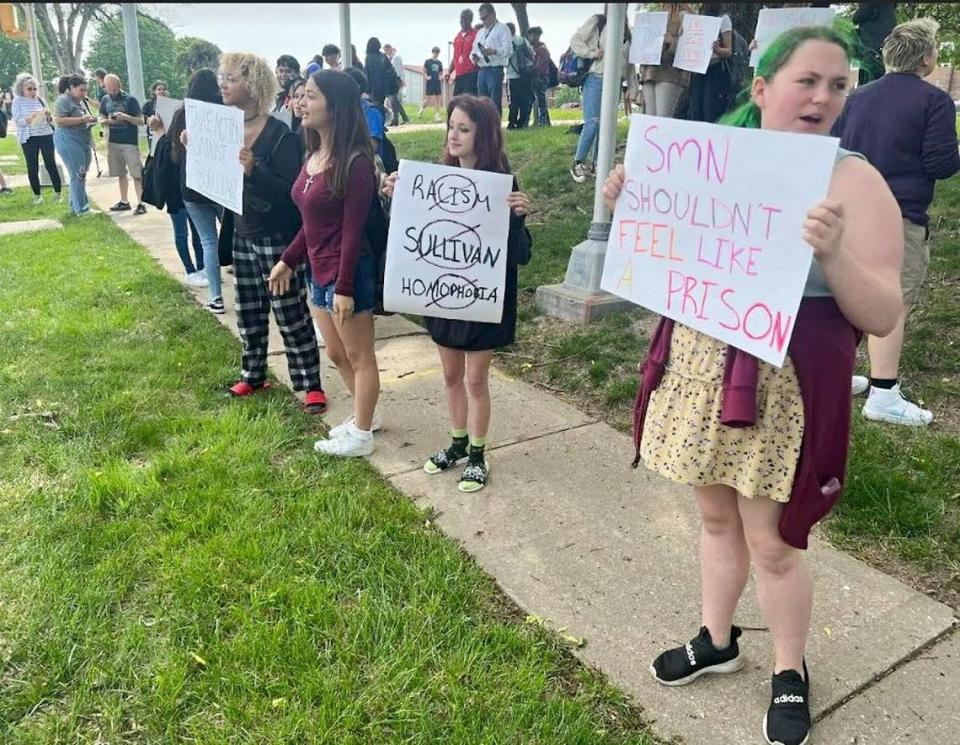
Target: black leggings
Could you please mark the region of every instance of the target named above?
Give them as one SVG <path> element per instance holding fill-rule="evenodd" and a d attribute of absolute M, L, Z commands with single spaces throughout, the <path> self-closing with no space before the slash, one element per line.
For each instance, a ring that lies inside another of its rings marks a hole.
<path fill-rule="evenodd" d="M 55 192 L 60 194 L 62 186 L 60 176 L 56 165 L 53 135 L 45 135 L 43 136 L 31 136 L 22 146 L 27 165 L 28 176 L 31 189 L 35 195 L 40 196 L 39 165 L 39 156 L 42 152 L 44 164 L 49 174 Z"/>

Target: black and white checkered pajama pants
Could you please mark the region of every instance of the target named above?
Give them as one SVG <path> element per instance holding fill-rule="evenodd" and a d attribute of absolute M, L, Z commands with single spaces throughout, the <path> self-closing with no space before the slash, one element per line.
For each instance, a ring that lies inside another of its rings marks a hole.
<path fill-rule="evenodd" d="M 269 325 L 269 315 L 271 308 L 284 342 L 290 377 L 295 391 L 321 390 L 320 360 L 313 322 L 307 304 L 305 273 L 302 267 L 295 270 L 288 292 L 283 295 L 272 295 L 268 289 L 268 280 L 271 272 L 287 246 L 287 242 L 270 237 L 247 239 L 235 234 L 233 242 L 233 254 L 238 326 L 243 346 L 242 367 L 241 374 L 244 381 L 255 388 L 266 381 Z"/>

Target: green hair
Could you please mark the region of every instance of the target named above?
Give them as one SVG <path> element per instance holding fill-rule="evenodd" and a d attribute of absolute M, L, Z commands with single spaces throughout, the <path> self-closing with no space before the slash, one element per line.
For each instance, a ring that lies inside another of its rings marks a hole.
<path fill-rule="evenodd" d="M 793 28 L 779 35 L 768 47 L 759 59 L 754 76 L 769 81 L 790 59 L 795 51 L 805 42 L 815 40 L 835 44 L 842 48 L 848 60 L 852 62 L 860 57 L 860 52 L 853 26 L 847 19 L 837 18 L 832 27 L 815 26 Z M 761 121 L 760 109 L 751 99 L 753 77 L 736 98 L 739 105 L 720 119 L 719 124 L 747 128 L 759 128 Z"/>

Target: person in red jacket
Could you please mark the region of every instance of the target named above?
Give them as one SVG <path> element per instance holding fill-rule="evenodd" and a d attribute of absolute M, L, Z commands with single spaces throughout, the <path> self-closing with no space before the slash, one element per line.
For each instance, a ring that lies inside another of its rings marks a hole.
<path fill-rule="evenodd" d="M 465 8 L 460 14 L 460 23 L 461 27 L 453 41 L 453 53 L 452 70 L 447 72 L 447 80 L 454 79 L 454 97 L 463 94 L 478 95 L 477 81 L 478 69 L 471 58 L 471 54 L 478 30 L 473 27 L 473 11 Z"/>

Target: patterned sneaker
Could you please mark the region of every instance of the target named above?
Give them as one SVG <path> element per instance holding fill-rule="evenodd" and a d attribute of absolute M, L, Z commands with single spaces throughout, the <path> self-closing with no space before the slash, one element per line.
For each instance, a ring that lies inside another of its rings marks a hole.
<path fill-rule="evenodd" d="M 809 675 L 804 661 L 804 678 L 796 670 L 786 670 L 772 676 L 772 691 L 771 702 L 763 722 L 763 731 L 766 742 L 770 745 L 804 745 L 808 742 L 811 725 L 809 706 Z"/>
<path fill-rule="evenodd" d="M 743 662 L 740 656 L 737 640 L 743 632 L 738 626 L 731 626 L 731 643 L 725 650 L 717 650 L 712 641 L 709 630 L 704 625 L 698 635 L 684 646 L 668 650 L 657 657 L 650 669 L 656 680 L 663 685 L 678 686 L 687 684 L 708 673 L 731 673 L 741 669 Z"/>
<path fill-rule="evenodd" d="M 108 209 L 112 212 L 127 211 L 131 211 L 131 205 L 127 202 L 119 201 Z"/>
<path fill-rule="evenodd" d="M 214 314 L 221 315 L 225 313 L 223 298 L 215 298 L 204 305 L 207 310 Z"/>
<path fill-rule="evenodd" d="M 339 436 L 346 429 L 348 425 L 355 423 L 355 416 L 351 415 L 340 424 L 333 427 L 329 430 L 328 438 L 332 439 Z M 382 426 L 381 418 L 379 412 L 375 410 L 372 420 L 371 428 L 370 432 L 375 432 L 380 430 Z"/>
<path fill-rule="evenodd" d="M 458 484 L 458 490 L 462 492 L 469 493 L 477 492 L 483 489 L 488 478 L 490 469 L 489 462 L 486 458 L 478 459 L 471 457 L 464 471 Z"/>
<path fill-rule="evenodd" d="M 569 171 L 572 178 L 576 183 L 584 183 L 587 176 L 587 172 L 583 162 L 575 161 Z"/>
<path fill-rule="evenodd" d="M 448 470 L 467 458 L 467 438 L 463 438 L 462 444 L 456 441 L 448 448 L 439 450 L 436 454 L 428 458 L 423 467 L 424 472 L 433 475 Z"/>
<path fill-rule="evenodd" d="M 853 396 L 859 395 L 865 392 L 869 386 L 869 382 L 868 378 L 864 376 L 854 375 L 851 382 L 851 391 Z"/>
<path fill-rule="evenodd" d="M 134 215 L 142 215 L 147 214 L 147 209 L 145 204 L 139 203 L 134 211 Z"/>
<path fill-rule="evenodd" d="M 934 416 L 932 412 L 924 409 L 904 398 L 901 392 L 899 383 L 890 389 L 880 389 L 871 387 L 869 396 L 862 410 L 863 416 L 869 420 L 911 426 L 928 426 L 933 420 Z"/>
<path fill-rule="evenodd" d="M 349 424 L 339 437 L 317 441 L 314 446 L 315 452 L 340 457 L 361 457 L 371 455 L 374 451 L 374 440 L 371 432 L 363 432 L 356 428 L 354 424 Z"/>

